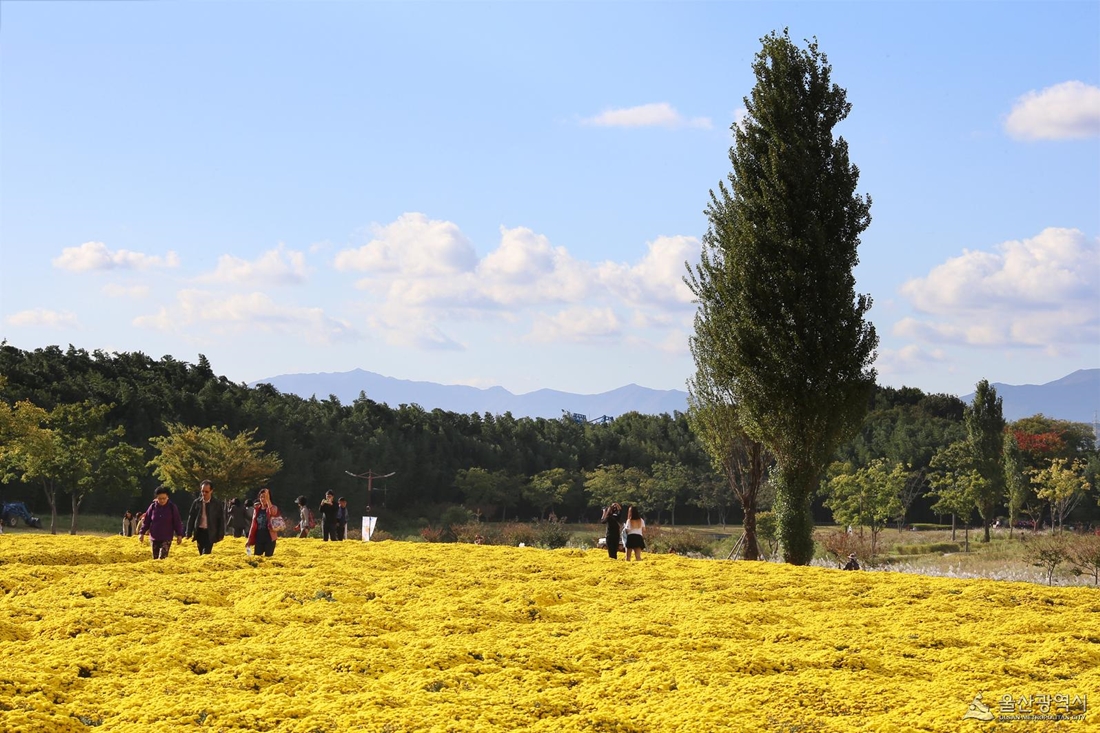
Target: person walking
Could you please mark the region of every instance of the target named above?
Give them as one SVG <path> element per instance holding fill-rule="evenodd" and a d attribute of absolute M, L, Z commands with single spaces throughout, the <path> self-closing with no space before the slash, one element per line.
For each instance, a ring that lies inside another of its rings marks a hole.
<path fill-rule="evenodd" d="M 307 500 L 305 496 L 300 496 L 296 499 L 296 503 L 299 507 L 300 520 L 297 528 L 299 532 L 298 538 L 307 538 L 311 528 L 316 524 L 312 513 L 307 504 Z"/>
<path fill-rule="evenodd" d="M 336 536 L 334 540 L 341 541 L 346 540 L 347 534 L 347 529 L 349 518 L 346 497 L 339 497 L 335 523 Z"/>
<path fill-rule="evenodd" d="M 132 511 L 126 511 L 123 517 L 122 534 L 125 537 L 133 537 L 136 521 Z"/>
<path fill-rule="evenodd" d="M 146 534 L 149 535 L 154 559 L 165 559 L 168 555 L 173 537 L 176 537 L 177 545 L 181 543 L 185 533 L 180 513 L 177 507 L 170 499 L 168 488 L 162 485 L 155 490 L 155 498 L 145 512 L 139 532 L 139 542 L 144 543 Z"/>
<path fill-rule="evenodd" d="M 198 549 L 199 555 L 211 554 L 213 545 L 223 539 L 225 535 L 225 518 L 223 509 L 213 501 L 213 483 L 209 480 L 203 480 L 200 485 L 200 496 L 193 503 L 190 509 L 186 529 L 186 536 L 194 540 Z"/>
<path fill-rule="evenodd" d="M 608 554 L 611 559 L 617 559 L 617 553 L 620 541 L 620 537 L 622 526 L 622 509 L 619 503 L 615 502 L 604 509 L 600 522 L 606 524 L 606 543 Z"/>
<path fill-rule="evenodd" d="M 644 519 L 640 516 L 633 505 L 628 508 L 625 526 L 626 538 L 625 545 L 627 561 L 630 561 L 633 552 L 635 561 L 641 561 L 641 552 L 645 547 L 644 537 L 645 523 Z"/>
<path fill-rule="evenodd" d="M 250 525 L 250 519 L 242 502 L 238 496 L 231 500 L 229 507 L 227 521 L 228 528 L 232 531 L 233 537 L 238 538 L 244 536 Z"/>
<path fill-rule="evenodd" d="M 318 512 L 321 516 L 322 532 L 323 541 L 338 540 L 336 533 L 336 523 L 338 508 L 335 502 L 334 492 L 330 490 L 326 492 L 324 500 L 320 504 Z"/>
<path fill-rule="evenodd" d="M 246 547 L 253 548 L 256 555 L 273 556 L 280 526 L 285 527 L 285 521 L 280 515 L 278 507 L 271 501 L 270 490 L 266 487 L 261 489 L 253 506 L 253 514 L 248 536 Z"/>

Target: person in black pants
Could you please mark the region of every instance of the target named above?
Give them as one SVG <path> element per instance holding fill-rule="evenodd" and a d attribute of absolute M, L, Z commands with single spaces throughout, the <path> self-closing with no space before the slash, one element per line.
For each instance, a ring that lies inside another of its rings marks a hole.
<path fill-rule="evenodd" d="M 620 541 L 622 525 L 623 522 L 621 505 L 617 501 L 604 509 L 600 522 L 607 524 L 606 535 L 606 545 L 610 559 L 617 559 L 617 553 Z"/>
<path fill-rule="evenodd" d="M 338 506 L 336 518 L 336 540 L 345 540 L 347 536 L 347 527 L 349 518 L 347 506 L 347 501 L 345 497 L 340 497 L 338 501 Z"/>
<path fill-rule="evenodd" d="M 213 500 L 213 486 L 211 481 L 205 479 L 200 485 L 200 497 L 193 502 L 189 514 L 186 527 L 186 537 L 194 540 L 200 555 L 210 554 L 214 544 L 225 537 L 225 515 L 223 507 Z"/>
<path fill-rule="evenodd" d="M 338 507 L 336 505 L 333 491 L 330 490 L 326 492 L 324 500 L 320 504 L 318 512 L 321 516 L 323 540 L 327 541 L 340 539 L 337 534 L 337 525 L 336 527 Z"/>

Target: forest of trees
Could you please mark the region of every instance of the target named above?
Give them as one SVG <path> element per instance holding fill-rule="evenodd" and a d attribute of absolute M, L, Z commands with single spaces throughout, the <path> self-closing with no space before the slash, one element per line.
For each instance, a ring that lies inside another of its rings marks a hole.
<path fill-rule="evenodd" d="M 288 503 L 301 493 L 316 504 L 328 488 L 348 498 L 353 515 L 367 506 L 367 482 L 347 476 L 347 471 L 396 474 L 373 485 L 372 503 L 385 521 L 443 521 L 461 507 L 486 519 L 548 517 L 551 512 L 570 521 L 596 521 L 601 506 L 612 498 L 641 505 L 652 521 L 683 523 L 741 522 L 740 504 L 720 469 L 716 471 L 685 414 L 651 416 L 630 412 L 607 424 L 428 411 L 416 405 L 386 406 L 363 396 L 346 406 L 335 399 L 303 399 L 261 384 L 253 389 L 216 375 L 205 356 L 193 364 L 165 356 L 157 360 L 140 353 L 110 353 L 53 346 L 28 352 L 0 343 L 0 444 L 4 501 L 24 500 L 40 514 L 49 510 L 48 494 L 83 513 L 116 514 L 143 507 L 170 471 L 158 457 L 170 433 L 222 434 L 226 444 L 248 442 L 274 458 L 271 475 L 254 475 L 230 491 L 249 497 L 267 480 L 277 500 Z M 829 477 L 884 465 L 901 466 L 906 493 L 903 522 L 929 522 L 952 512 L 932 509 L 936 456 L 966 437 L 965 406 L 957 397 L 884 387 L 876 389 L 860 434 L 840 449 Z M 1052 507 L 1065 524 L 1095 518 L 1096 445 L 1090 426 L 1035 416 L 1009 425 L 1024 481 L 1018 514 L 1050 522 Z M 29 479 L 12 455 L 16 432 L 32 424 L 68 435 L 65 471 L 55 471 L 51 480 Z M 1067 485 L 1063 471 L 1076 464 L 1082 482 L 1068 504 L 1053 492 L 1044 500 L 1043 488 Z M 842 503 L 823 493 L 814 500 L 814 519 L 828 523 Z M 1048 483 L 1030 481 L 1046 470 Z M 1007 497 L 997 509 L 1008 516 Z"/>

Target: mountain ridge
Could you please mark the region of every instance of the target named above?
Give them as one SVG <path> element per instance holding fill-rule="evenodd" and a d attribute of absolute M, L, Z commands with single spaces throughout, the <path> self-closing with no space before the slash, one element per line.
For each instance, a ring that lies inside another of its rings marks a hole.
<path fill-rule="evenodd" d="M 631 383 L 602 393 L 585 395 L 544 388 L 517 395 L 500 386 L 483 388 L 466 385 L 444 385 L 432 382 L 395 378 L 357 368 L 346 372 L 327 372 L 278 375 L 253 382 L 248 385 L 270 384 L 280 391 L 295 394 L 307 399 L 315 396 L 322 400 L 332 394 L 344 403 L 353 402 L 363 392 L 371 400 L 390 405 L 417 404 L 427 410 L 437 409 L 466 414 L 511 414 L 515 417 L 559 418 L 565 412 L 585 415 L 589 421 L 605 416 L 615 417 L 633 411 L 645 414 L 670 414 L 687 411 L 687 392 L 682 390 L 658 390 Z M 1100 372 L 1099 368 L 1078 370 L 1057 380 L 1039 385 L 993 384 L 1002 400 L 1005 420 L 1011 421 L 1039 413 L 1049 417 L 1092 424 L 1095 413 L 1100 412 Z M 973 393 L 960 398 L 969 404 Z"/>

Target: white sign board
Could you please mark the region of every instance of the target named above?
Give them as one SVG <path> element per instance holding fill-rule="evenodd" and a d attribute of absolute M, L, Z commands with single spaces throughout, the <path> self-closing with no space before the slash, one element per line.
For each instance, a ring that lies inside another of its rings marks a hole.
<path fill-rule="evenodd" d="M 362 517 L 362 537 L 363 541 L 369 541 L 374 531 L 376 525 L 377 517 L 367 516 Z"/>

